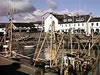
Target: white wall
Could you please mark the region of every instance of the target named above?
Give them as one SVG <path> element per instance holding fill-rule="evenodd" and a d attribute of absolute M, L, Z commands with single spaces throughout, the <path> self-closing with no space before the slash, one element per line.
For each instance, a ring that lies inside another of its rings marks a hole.
<path fill-rule="evenodd" d="M 69 32 L 68 31 L 70 29 L 72 29 L 72 32 L 75 28 L 75 30 L 79 29 L 83 29 L 84 31 L 90 35 L 91 33 L 91 29 L 93 28 L 95 33 L 97 28 L 98 30 L 99 28 L 99 34 L 100 32 L 100 22 L 90 22 L 88 23 L 84 22 L 82 23 L 72 23 L 60 24 L 61 26 L 61 30 L 64 30 L 64 32 Z M 94 23 L 93 27 L 92 25 L 92 23 Z M 98 23 L 98 26 L 95 24 Z M 87 28 L 87 24 L 88 26 L 88 31 Z M 67 30 L 67 31 L 66 31 L 66 30 Z"/>
<path fill-rule="evenodd" d="M 0 32 L 3 32 L 3 34 L 6 34 L 5 28 L 0 28 Z"/>
<path fill-rule="evenodd" d="M 96 29 L 99 29 L 99 34 L 100 32 L 100 22 L 94 22 L 90 22 L 89 25 L 90 31 L 91 33 L 91 29 L 94 29 L 94 32 L 96 32 Z M 98 27 L 96 24 L 98 23 Z M 92 24 L 92 23 L 93 23 L 93 27 Z"/>
<path fill-rule="evenodd" d="M 44 24 L 44 31 L 47 32 L 50 30 L 50 26 L 52 23 L 53 20 L 55 23 L 55 31 L 61 30 L 60 29 L 60 25 L 58 24 L 58 20 L 51 14 L 45 19 Z"/>
<path fill-rule="evenodd" d="M 86 27 L 86 23 L 67 23 L 65 24 L 61 24 L 61 29 L 65 31 L 63 32 L 68 32 L 69 29 L 72 29 L 72 31 L 75 30 L 80 29 L 84 29 L 86 31 L 85 27 L 86 29 L 85 25 Z"/>
<path fill-rule="evenodd" d="M 100 33 L 100 22 L 89 22 L 87 23 L 87 22 L 82 22 L 82 23 L 65 23 L 65 24 L 58 24 L 58 20 L 56 19 L 56 17 L 53 16 L 51 13 L 49 16 L 45 19 L 45 21 L 44 21 L 44 28 L 45 30 L 43 31 L 48 32 L 48 30 L 50 30 L 50 26 L 52 23 L 53 20 L 55 22 L 55 29 L 56 31 L 60 30 L 60 31 L 68 32 L 69 29 L 72 29 L 72 32 L 73 30 L 82 29 L 86 32 L 86 34 L 90 35 L 91 34 L 91 30 L 93 28 L 94 29 L 94 33 L 96 31 L 96 29 L 99 29 L 99 33 Z M 94 25 L 92 26 L 92 23 L 94 23 Z M 95 24 L 98 23 L 98 26 Z M 87 27 L 87 26 L 89 26 Z M 87 28 L 88 28 L 88 29 Z M 72 33 L 73 33 L 73 32 Z"/>
<path fill-rule="evenodd" d="M 0 28 L 0 32 L 5 32 L 5 28 Z"/>

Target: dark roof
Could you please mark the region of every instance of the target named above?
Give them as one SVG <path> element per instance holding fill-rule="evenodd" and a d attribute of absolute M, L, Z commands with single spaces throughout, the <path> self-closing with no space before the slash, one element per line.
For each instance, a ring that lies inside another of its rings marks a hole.
<path fill-rule="evenodd" d="M 55 16 L 59 21 L 63 21 L 63 19 L 69 17 L 67 14 L 61 15 L 57 14 L 53 14 L 53 16 Z"/>
<path fill-rule="evenodd" d="M 69 17 L 71 17 L 66 14 L 62 15 L 61 15 L 53 13 L 49 13 L 51 14 L 55 17 L 57 18 L 59 23 L 64 23 L 63 20 L 64 19 Z"/>
<path fill-rule="evenodd" d="M 9 25 L 9 23 L 0 23 L 0 28 L 7 28 Z"/>
<path fill-rule="evenodd" d="M 15 23 L 13 24 L 17 27 L 34 27 L 34 24 L 32 23 Z"/>
<path fill-rule="evenodd" d="M 96 17 L 94 18 L 93 18 L 89 21 L 92 22 L 100 22 L 100 17 Z"/>
<path fill-rule="evenodd" d="M 60 24 L 67 23 L 74 23 L 87 22 L 88 18 L 89 20 L 90 15 L 83 15 L 71 16 L 66 15 L 68 14 L 61 15 L 55 14 L 51 14 L 57 18 Z"/>
<path fill-rule="evenodd" d="M 41 22 L 37 22 L 33 23 L 12 23 L 17 27 L 35 27 L 34 23 L 35 24 L 41 24 Z M 9 26 L 9 23 L 0 23 L 0 28 L 4 28 Z"/>
<path fill-rule="evenodd" d="M 74 16 L 74 22 L 76 23 L 83 22 L 87 22 L 90 16 L 91 15 L 81 15 L 77 16 Z M 72 17 L 73 17 L 73 16 L 72 15 Z"/>
<path fill-rule="evenodd" d="M 30 22 L 30 23 L 35 24 L 42 24 L 42 21 L 38 21 L 34 22 Z"/>

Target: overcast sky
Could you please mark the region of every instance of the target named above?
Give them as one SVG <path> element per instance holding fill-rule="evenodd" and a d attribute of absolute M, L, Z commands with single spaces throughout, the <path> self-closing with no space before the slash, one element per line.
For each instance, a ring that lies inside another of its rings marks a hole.
<path fill-rule="evenodd" d="M 47 9 L 51 7 L 49 5 L 48 7 L 47 1 L 52 1 L 56 3 L 56 7 L 58 8 L 54 9 L 58 11 L 60 10 L 61 11 L 65 9 L 67 9 L 72 12 L 73 11 L 82 10 L 87 13 L 92 13 L 96 15 L 100 15 L 100 9 L 99 11 L 100 7 L 100 0 L 33 0 L 33 5 L 37 8 L 38 8 L 46 10 Z"/>
<path fill-rule="evenodd" d="M 9 10 L 7 9 L 10 7 L 14 8 L 15 11 L 16 9 L 17 17 L 14 19 L 21 21 L 32 21 L 37 19 L 41 19 L 39 17 L 45 13 L 52 10 L 53 11 L 57 12 L 58 13 L 70 13 L 70 12 L 75 14 L 75 13 L 79 11 L 80 14 L 80 12 L 86 14 L 87 14 L 91 13 L 96 16 L 100 16 L 100 0 L 0 0 L 0 19 L 1 23 L 3 21 L 8 21 L 7 14 Z"/>

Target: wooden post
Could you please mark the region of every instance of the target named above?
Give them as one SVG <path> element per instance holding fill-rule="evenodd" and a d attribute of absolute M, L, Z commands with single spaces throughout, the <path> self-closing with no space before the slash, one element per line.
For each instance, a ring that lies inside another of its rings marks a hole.
<path fill-rule="evenodd" d="M 9 33 L 10 31 L 10 37 L 9 46 L 9 50 L 10 54 L 9 52 L 10 56 L 12 56 L 12 35 L 13 23 L 13 17 L 11 15 L 10 22 L 10 28 Z"/>

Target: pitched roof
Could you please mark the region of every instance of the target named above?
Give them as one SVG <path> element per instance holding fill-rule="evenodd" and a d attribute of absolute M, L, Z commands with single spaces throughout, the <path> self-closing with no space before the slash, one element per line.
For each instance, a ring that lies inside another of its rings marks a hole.
<path fill-rule="evenodd" d="M 58 19 L 59 23 L 64 21 L 63 20 L 63 19 L 69 17 L 67 14 L 61 15 L 53 13 L 49 13 L 51 14 Z"/>
<path fill-rule="evenodd" d="M 89 21 L 92 22 L 100 22 L 100 17 L 96 17 L 94 18 L 93 18 Z"/>
<path fill-rule="evenodd" d="M 34 24 L 30 23 L 15 23 L 13 24 L 17 27 L 34 27 Z"/>
<path fill-rule="evenodd" d="M 61 21 L 65 18 L 70 17 L 66 14 L 62 15 L 57 14 L 53 14 L 53 16 L 54 16 L 60 21 Z"/>
<path fill-rule="evenodd" d="M 9 23 L 0 23 L 0 28 L 7 28 L 9 25 Z"/>
<path fill-rule="evenodd" d="M 12 23 L 17 27 L 34 27 L 34 24 L 32 23 Z M 0 23 L 0 28 L 5 28 L 9 26 L 9 23 Z"/>
<path fill-rule="evenodd" d="M 87 22 L 88 18 L 89 20 L 90 15 L 83 15 L 71 16 L 66 15 L 68 14 L 61 15 L 55 14 L 51 14 L 57 18 L 60 24 L 67 23 L 74 23 Z"/>

